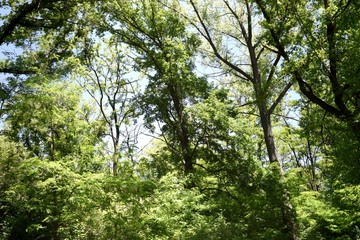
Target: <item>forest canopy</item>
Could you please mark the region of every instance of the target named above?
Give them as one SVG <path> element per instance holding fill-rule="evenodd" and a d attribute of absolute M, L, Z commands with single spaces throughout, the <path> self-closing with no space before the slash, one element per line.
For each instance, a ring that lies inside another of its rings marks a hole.
<path fill-rule="evenodd" d="M 225 239 L 360 239 L 360 29 L 360 2 L 349 0 L 296 1 L 250 0 L 29 0 L 1 0 L 0 8 L 0 239 L 8 240 L 15 239 Z"/>

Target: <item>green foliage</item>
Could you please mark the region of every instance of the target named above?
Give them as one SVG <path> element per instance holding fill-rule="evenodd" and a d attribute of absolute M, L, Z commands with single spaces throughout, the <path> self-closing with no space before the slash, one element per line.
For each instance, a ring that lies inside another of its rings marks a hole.
<path fill-rule="evenodd" d="M 6 191 L 12 186 L 16 183 L 16 178 L 19 172 L 19 167 L 24 159 L 28 156 L 25 151 L 21 146 L 21 145 L 9 140 L 8 137 L 0 136 L 0 153 L 1 151 L 0 160 L 0 201 L 1 205 L 0 210 L 0 233 L 1 231 L 0 239 L 8 239 L 14 224 L 13 216 L 14 214 L 14 209 L 12 205 L 12 201 L 8 202 L 6 198 Z"/>
<path fill-rule="evenodd" d="M 208 201 L 207 196 L 195 188 L 191 189 L 187 188 L 187 180 L 175 173 L 176 172 L 171 172 L 161 178 L 155 191 L 148 201 L 148 206 L 144 215 L 145 239 L 221 239 L 224 237 L 229 237 L 229 239 L 238 239 L 229 234 L 229 229 L 227 229 L 227 224 L 221 212 L 213 212 L 214 208 L 214 204 Z"/>
<path fill-rule="evenodd" d="M 71 84 L 64 84 L 60 82 L 48 83 L 45 82 L 40 85 L 29 85 L 26 92 L 20 93 L 14 97 L 14 102 L 8 107 L 12 109 L 7 114 L 7 127 L 5 130 L 9 136 L 23 143 L 26 148 L 33 154 L 37 156 L 54 160 L 73 154 L 91 154 L 94 149 L 88 149 L 91 145 L 95 146 L 96 141 L 95 136 L 91 136 L 92 126 L 87 121 L 86 113 L 79 107 L 80 93 L 79 88 Z"/>
<path fill-rule="evenodd" d="M 19 50 L 20 54 L 9 54 L 6 58 L 1 67 L 1 72 L 19 74 L 33 74 L 37 72 L 56 72 L 64 74 L 70 69 L 65 68 L 59 63 L 70 57 L 74 54 L 74 48 L 80 45 L 77 43 L 83 41 L 89 37 L 86 31 L 86 21 L 87 15 L 86 10 L 93 6 L 94 1 L 51 1 L 47 0 L 43 1 L 19 1 L 5 0 L 1 2 L 1 8 L 5 10 L 7 14 L 1 16 L 2 24 L 0 31 L 0 45 L 8 44 L 15 47 Z"/>
<path fill-rule="evenodd" d="M 12 74 L 2 78 L 0 88 L 0 239 L 194 239 L 298 239 L 289 235 L 288 214 L 292 215 L 299 232 L 299 239 L 360 239 L 359 134 L 359 101 L 358 60 L 360 32 L 358 19 L 360 6 L 356 1 L 276 1 L 264 0 L 242 1 L 157 1 L 153 0 L 131 1 L 120 0 L 102 1 L 21 1 L 3 0 L 0 5 L 7 14 L 1 15 L 0 45 L 16 46 L 15 53 L 5 52 L 0 61 L 0 72 Z M 159 133 L 145 149 L 138 148 L 137 139 L 144 129 L 139 125 L 145 125 L 147 135 Z M 271 161 L 266 140 L 273 139 L 277 159 Z M 285 102 L 283 96 L 293 82 L 298 84 L 288 97 L 297 99 Z M 215 76 L 219 66 L 222 72 Z M 268 125 L 273 131 L 264 131 Z"/>
<path fill-rule="evenodd" d="M 344 208 L 344 206 L 335 205 L 330 201 L 328 201 L 322 197 L 320 193 L 314 192 L 302 192 L 300 196 L 294 199 L 297 203 L 297 208 L 298 218 L 300 225 L 302 239 L 357 239 L 360 237 L 359 232 L 359 219 L 357 211 L 353 208 L 352 210 Z M 350 204 L 354 204 L 352 196 L 356 195 L 357 188 L 350 187 L 337 191 L 340 193 L 342 201 Z M 351 206 L 357 208 L 353 205 Z"/>

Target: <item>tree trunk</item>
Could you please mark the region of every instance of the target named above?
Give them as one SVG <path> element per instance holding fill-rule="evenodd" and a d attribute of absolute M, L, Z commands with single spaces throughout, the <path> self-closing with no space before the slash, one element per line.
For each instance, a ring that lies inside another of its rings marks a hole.
<path fill-rule="evenodd" d="M 188 129 L 188 121 L 185 113 L 184 112 L 184 107 L 183 100 L 179 94 L 176 89 L 176 85 L 173 83 L 168 83 L 167 85 L 174 107 L 175 112 L 176 110 L 176 115 L 177 119 L 175 121 L 175 125 L 177 126 L 176 133 L 179 143 L 180 141 L 181 153 L 181 157 L 183 161 L 184 167 L 184 171 L 185 175 L 192 173 L 194 169 L 192 155 L 191 151 L 189 134 Z"/>
<path fill-rule="evenodd" d="M 267 110 L 265 103 L 261 102 L 258 107 L 259 107 L 261 125 L 263 130 L 264 138 L 267 150 L 270 163 L 276 163 L 278 167 L 278 173 L 276 170 L 273 174 L 280 174 L 280 182 L 273 182 L 279 186 L 281 190 L 282 199 L 277 200 L 282 202 L 281 213 L 282 211 L 282 218 L 283 222 L 286 227 L 285 232 L 291 236 L 290 239 L 294 240 L 298 240 L 298 230 L 294 215 L 290 201 L 289 193 L 288 193 L 283 185 L 284 173 L 282 168 L 282 164 L 279 158 L 272 130 L 270 115 Z"/>

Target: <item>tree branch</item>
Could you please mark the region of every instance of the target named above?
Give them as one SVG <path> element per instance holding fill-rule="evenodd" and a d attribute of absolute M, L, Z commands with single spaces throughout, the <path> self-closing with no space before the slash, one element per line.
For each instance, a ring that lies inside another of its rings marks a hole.
<path fill-rule="evenodd" d="M 29 14 L 35 10 L 39 8 L 44 1 L 40 0 L 35 0 L 30 3 L 26 3 L 24 4 L 20 7 L 18 12 L 12 17 L 10 17 L 9 21 L 2 26 L 0 30 L 0 45 L 1 45 L 5 42 L 7 37 L 11 36 L 16 27 L 21 24 L 22 20 Z"/>
<path fill-rule="evenodd" d="M 289 82 L 278 96 L 276 100 L 275 100 L 271 106 L 268 111 L 269 114 L 272 114 L 275 109 L 284 97 L 285 96 L 287 92 L 293 84 L 293 82 Z"/>
<path fill-rule="evenodd" d="M 216 57 L 217 57 L 225 64 L 231 68 L 238 72 L 246 78 L 247 80 L 252 81 L 253 81 L 253 77 L 252 77 L 240 68 L 235 65 L 221 55 L 213 40 L 212 39 L 211 35 L 202 18 L 199 13 L 197 8 L 194 3 L 193 0 L 190 0 L 190 4 L 191 4 L 200 23 L 205 33 L 204 34 L 201 30 L 200 32 L 208 42 L 213 50 L 214 53 Z"/>
<path fill-rule="evenodd" d="M 316 104 L 326 111 L 329 112 L 338 117 L 341 117 L 345 115 L 340 111 L 340 110 L 329 104 L 324 101 L 316 95 L 313 93 L 312 89 L 309 84 L 305 82 L 300 73 L 298 70 L 294 70 L 291 72 L 294 77 L 298 83 L 301 91 L 310 101 Z M 285 61 L 289 61 L 289 57 L 285 49 L 284 45 L 280 42 L 280 38 L 276 32 L 274 28 L 269 28 L 270 33 L 275 43 L 275 46 L 278 50 L 279 54 L 283 57 Z M 270 26 L 272 24 L 271 19 L 262 1 L 263 0 L 255 0 L 266 21 Z"/>

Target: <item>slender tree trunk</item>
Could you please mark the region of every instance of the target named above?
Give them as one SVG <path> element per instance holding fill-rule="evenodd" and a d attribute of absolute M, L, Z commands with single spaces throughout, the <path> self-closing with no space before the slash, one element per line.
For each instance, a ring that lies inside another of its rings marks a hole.
<path fill-rule="evenodd" d="M 112 158 L 113 166 L 112 170 L 113 172 L 113 176 L 117 176 L 118 174 L 118 169 L 119 153 L 119 136 L 116 136 L 115 140 L 114 141 L 114 150 Z"/>
<path fill-rule="evenodd" d="M 118 155 L 117 151 L 115 151 L 113 157 L 113 166 L 112 168 L 113 176 L 117 176 L 118 174 L 118 158 L 117 154 Z"/>
<path fill-rule="evenodd" d="M 285 232 L 291 236 L 290 239 L 294 240 L 298 240 L 298 230 L 294 215 L 290 201 L 289 193 L 288 193 L 283 185 L 284 173 L 282 168 L 282 164 L 279 158 L 276 145 L 274 140 L 274 136 L 272 130 L 270 115 L 267 110 L 265 103 L 261 102 L 258 107 L 259 107 L 261 125 L 263 130 L 264 138 L 267 150 L 270 163 L 276 163 L 278 167 L 278 172 L 275 171 L 273 174 L 280 174 L 280 182 L 276 182 L 273 184 L 279 184 L 281 191 L 282 199 L 280 199 L 282 207 L 281 206 L 282 218 L 283 222 L 286 227 Z"/>

